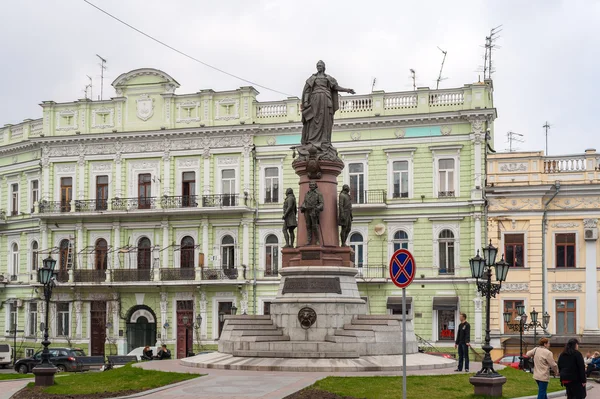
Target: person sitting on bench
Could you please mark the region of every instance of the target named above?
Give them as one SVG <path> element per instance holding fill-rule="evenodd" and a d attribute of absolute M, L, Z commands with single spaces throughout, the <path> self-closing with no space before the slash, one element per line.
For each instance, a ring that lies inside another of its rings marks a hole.
<path fill-rule="evenodd" d="M 166 359 L 170 359 L 171 357 L 171 353 L 169 349 L 168 350 L 166 344 L 162 344 L 161 348 L 159 349 L 156 357 L 154 358 L 160 360 Z"/>
<path fill-rule="evenodd" d="M 590 363 L 587 367 L 587 371 L 586 373 L 587 377 L 590 377 L 592 373 L 596 371 L 600 371 L 600 352 L 596 351 L 594 354 Z"/>
<path fill-rule="evenodd" d="M 153 358 L 153 352 L 150 348 L 150 346 L 145 346 L 143 350 L 143 354 L 141 358 L 143 360 L 152 360 Z"/>

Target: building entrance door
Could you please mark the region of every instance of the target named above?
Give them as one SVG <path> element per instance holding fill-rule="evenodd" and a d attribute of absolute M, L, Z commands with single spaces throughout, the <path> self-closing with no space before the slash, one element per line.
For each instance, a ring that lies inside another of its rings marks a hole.
<path fill-rule="evenodd" d="M 142 305 L 138 305 L 130 311 L 129 319 L 126 325 L 127 331 L 127 353 L 138 347 L 150 346 L 154 346 L 156 342 L 156 320 L 153 312 L 146 306 Z"/>
<path fill-rule="evenodd" d="M 192 328 L 193 318 L 193 301 L 177 301 L 177 358 L 186 358 L 188 353 L 193 351 L 193 332 Z"/>
<path fill-rule="evenodd" d="M 221 314 L 226 315 L 230 315 L 233 303 L 231 302 L 219 302 L 218 305 L 218 315 L 217 313 L 218 321 L 218 336 L 220 337 L 224 324 L 224 319 L 222 322 L 220 316 Z"/>
<path fill-rule="evenodd" d="M 91 301 L 90 317 L 91 321 L 90 355 L 95 356 L 104 356 L 105 352 L 106 330 L 106 301 Z"/>

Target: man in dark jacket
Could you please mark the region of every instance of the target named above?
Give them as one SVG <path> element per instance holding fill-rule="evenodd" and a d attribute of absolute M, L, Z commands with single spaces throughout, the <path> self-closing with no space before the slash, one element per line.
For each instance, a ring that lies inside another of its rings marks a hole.
<path fill-rule="evenodd" d="M 572 399 L 582 399 L 586 397 L 586 378 L 585 363 L 582 355 L 578 350 L 578 339 L 572 338 L 567 343 L 563 352 L 559 355 L 558 364 L 561 382 L 566 388 L 567 394 L 567 398 Z"/>
<path fill-rule="evenodd" d="M 470 324 L 466 320 L 468 316 L 464 313 L 460 313 L 460 323 L 456 331 L 455 348 L 458 348 L 458 367 L 455 371 L 461 372 L 463 368 L 463 360 L 464 362 L 464 367 L 466 372 L 469 372 L 469 355 L 468 351 L 470 344 Z"/>

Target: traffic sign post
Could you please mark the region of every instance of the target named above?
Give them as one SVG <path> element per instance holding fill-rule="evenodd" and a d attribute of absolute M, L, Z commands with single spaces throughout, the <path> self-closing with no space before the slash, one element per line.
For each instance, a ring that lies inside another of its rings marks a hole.
<path fill-rule="evenodd" d="M 400 249 L 395 251 L 390 260 L 389 267 L 390 277 L 395 285 L 402 289 L 402 332 L 403 340 L 402 344 L 403 348 L 403 399 L 406 399 L 407 395 L 406 382 L 406 294 L 405 290 L 413 281 L 416 271 L 416 264 L 413 256 L 407 249 Z"/>

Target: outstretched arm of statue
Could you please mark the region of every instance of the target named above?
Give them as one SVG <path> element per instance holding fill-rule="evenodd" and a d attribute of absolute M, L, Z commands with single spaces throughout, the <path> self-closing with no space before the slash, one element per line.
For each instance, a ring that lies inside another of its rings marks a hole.
<path fill-rule="evenodd" d="M 351 94 L 355 94 L 355 91 L 353 89 L 349 88 L 344 88 L 338 85 L 338 86 L 335 87 L 335 91 L 336 90 L 339 92 L 346 92 Z"/>

